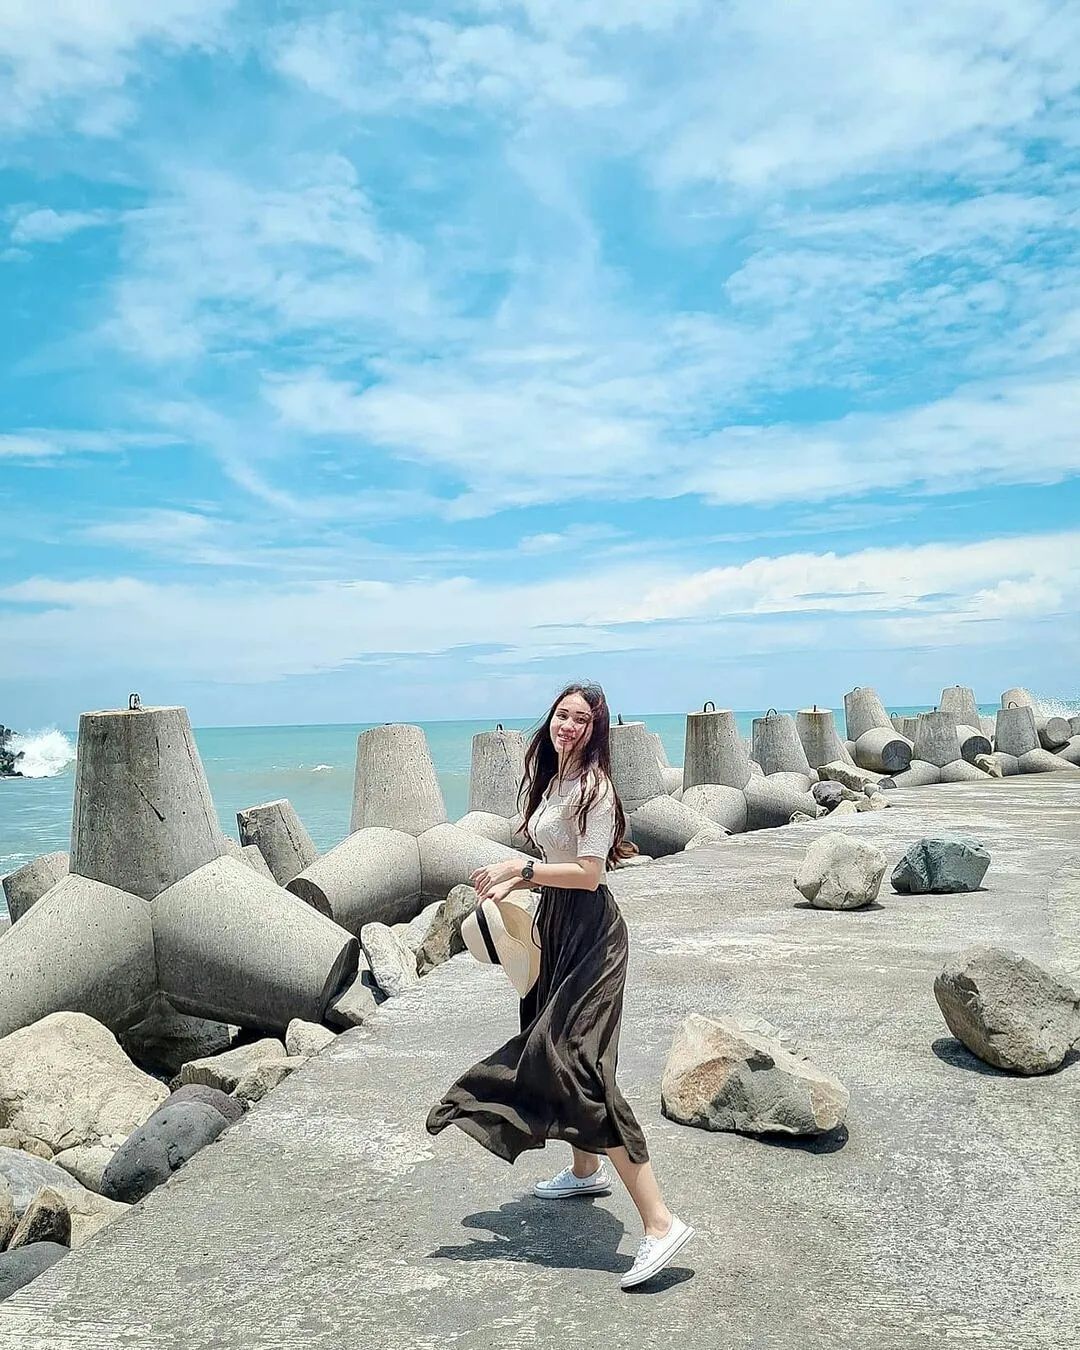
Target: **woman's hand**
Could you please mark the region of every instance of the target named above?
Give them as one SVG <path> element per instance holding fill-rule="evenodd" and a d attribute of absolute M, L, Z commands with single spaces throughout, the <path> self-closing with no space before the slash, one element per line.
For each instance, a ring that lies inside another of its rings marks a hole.
<path fill-rule="evenodd" d="M 504 899 L 515 889 L 513 879 L 497 883 L 484 890 L 477 887 L 478 900 L 490 899 L 497 901 Z"/>
<path fill-rule="evenodd" d="M 479 895 L 486 896 L 486 892 L 492 887 L 508 881 L 521 880 L 521 863 L 513 860 L 507 860 L 476 869 L 470 876 L 470 883 Z"/>

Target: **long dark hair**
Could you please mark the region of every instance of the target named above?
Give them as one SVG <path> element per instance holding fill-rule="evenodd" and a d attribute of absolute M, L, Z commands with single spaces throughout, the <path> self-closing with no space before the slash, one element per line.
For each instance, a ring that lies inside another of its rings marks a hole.
<path fill-rule="evenodd" d="M 626 827 L 625 815 L 611 776 L 610 749 L 610 715 L 603 689 L 597 684 L 571 683 L 562 689 L 533 733 L 525 754 L 525 768 L 519 789 L 518 801 L 523 817 L 523 833 L 533 847 L 537 847 L 527 824 L 558 768 L 558 754 L 551 740 L 550 723 L 562 698 L 578 693 L 588 704 L 592 712 L 591 731 L 588 740 L 581 752 L 582 790 L 577 816 L 578 827 L 584 833 L 590 808 L 595 804 L 606 780 L 615 799 L 615 828 L 613 842 L 606 859 L 606 867 L 614 867 L 621 860 L 638 852 L 636 846 L 624 838 Z"/>

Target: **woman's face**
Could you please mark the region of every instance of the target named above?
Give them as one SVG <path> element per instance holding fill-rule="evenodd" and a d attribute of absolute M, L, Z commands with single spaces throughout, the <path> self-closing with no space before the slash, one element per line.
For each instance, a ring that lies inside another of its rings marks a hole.
<path fill-rule="evenodd" d="M 571 756 L 583 750 L 589 739 L 592 721 L 592 711 L 588 703 L 580 694 L 574 693 L 565 696 L 557 705 L 549 725 L 551 739 L 562 760 L 566 762 Z"/>

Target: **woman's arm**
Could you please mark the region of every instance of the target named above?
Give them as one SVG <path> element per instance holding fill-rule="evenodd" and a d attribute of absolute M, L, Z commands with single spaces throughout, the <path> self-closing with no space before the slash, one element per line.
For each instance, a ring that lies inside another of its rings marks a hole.
<path fill-rule="evenodd" d="M 496 898 L 501 898 L 513 890 L 528 889 L 539 886 L 587 890 L 596 890 L 605 861 L 597 857 L 583 857 L 571 862 L 549 863 L 535 862 L 532 881 L 524 880 L 520 874 L 523 863 L 515 859 L 489 865 L 474 872 L 469 879 L 481 898 L 488 898 L 496 886 L 500 888 Z"/>

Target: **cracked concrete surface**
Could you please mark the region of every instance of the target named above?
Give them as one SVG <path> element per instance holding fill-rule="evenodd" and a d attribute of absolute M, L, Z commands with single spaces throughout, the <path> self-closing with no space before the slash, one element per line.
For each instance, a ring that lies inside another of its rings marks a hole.
<path fill-rule="evenodd" d="M 666 1199 L 699 1233 L 658 1280 L 623 1294 L 617 1285 L 637 1246 L 640 1225 L 627 1195 L 548 1203 L 531 1196 L 532 1181 L 563 1166 L 569 1150 L 556 1142 L 508 1167 L 453 1127 L 434 1139 L 423 1128 L 428 1107 L 459 1072 L 516 1031 L 516 999 L 499 972 L 458 956 L 314 1059 L 138 1206 L 0 1307 L 0 1345 L 28 1349 L 337 1347 L 378 1342 L 388 1350 L 577 1345 L 815 1350 L 817 1346 L 914 1350 L 954 1343 L 1008 1350 L 1076 1344 L 1080 1330 L 1080 1061 L 1042 1079 L 1011 1078 L 975 1061 L 950 1035 L 933 1000 L 932 981 L 947 954 L 979 940 L 1010 946 L 1076 980 L 1080 975 L 1080 776 L 1044 775 L 896 791 L 892 810 L 747 835 L 612 876 L 632 941 L 618 1077 L 643 1126 Z M 758 1014 L 782 1028 L 852 1091 L 845 1136 L 804 1146 L 687 1129 L 659 1114 L 659 1079 L 676 1024 L 689 1010 Z M 984 890 L 970 895 L 899 897 L 885 886 L 878 906 L 855 912 L 816 911 L 802 903 L 790 879 L 810 837 L 836 827 L 877 841 L 893 862 L 921 834 L 951 832 L 983 840 L 993 855 Z"/>

